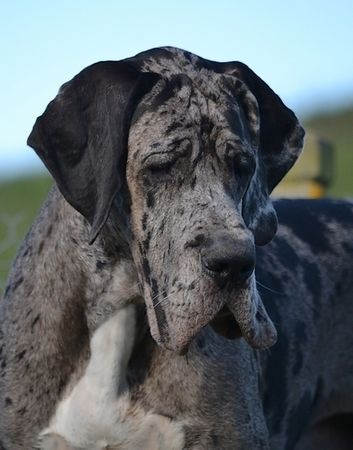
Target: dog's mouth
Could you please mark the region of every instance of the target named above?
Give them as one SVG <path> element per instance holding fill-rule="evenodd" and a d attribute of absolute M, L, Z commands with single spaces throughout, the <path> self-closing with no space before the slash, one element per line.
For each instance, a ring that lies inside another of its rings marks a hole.
<path fill-rule="evenodd" d="M 226 339 L 233 340 L 242 337 L 241 330 L 234 317 L 226 304 L 210 323 L 210 325 L 215 332 L 223 337 L 228 338 Z"/>
<path fill-rule="evenodd" d="M 186 353 L 190 343 L 196 334 L 205 326 L 210 325 L 215 332 L 228 339 L 244 338 L 252 348 L 266 348 L 271 346 L 276 342 L 277 334 L 274 326 L 266 311 L 261 299 L 255 287 L 255 280 L 253 276 L 246 287 L 237 289 L 233 292 L 228 294 L 222 290 L 213 296 L 211 289 L 200 290 L 189 296 L 187 304 L 182 303 L 181 299 L 168 302 L 155 301 L 150 289 L 145 294 L 145 299 L 151 334 L 159 345 L 180 354 Z M 206 291 L 208 295 L 203 295 Z"/>

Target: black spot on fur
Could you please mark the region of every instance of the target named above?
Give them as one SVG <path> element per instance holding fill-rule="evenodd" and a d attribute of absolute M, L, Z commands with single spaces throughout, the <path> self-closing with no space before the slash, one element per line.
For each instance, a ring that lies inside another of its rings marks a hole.
<path fill-rule="evenodd" d="M 148 251 L 151 239 L 151 236 L 152 234 L 150 230 L 147 234 L 146 238 L 143 242 L 143 246 L 146 253 Z"/>
<path fill-rule="evenodd" d="M 12 399 L 8 397 L 5 397 L 5 407 L 13 404 Z"/>
<path fill-rule="evenodd" d="M 192 169 L 194 172 L 195 168 L 199 162 L 202 158 L 203 156 L 203 152 L 201 148 L 200 149 L 197 155 L 192 162 Z"/>
<path fill-rule="evenodd" d="M 184 128 L 184 124 L 176 121 L 167 127 L 166 132 L 167 135 L 176 130 L 180 128 Z"/>
<path fill-rule="evenodd" d="M 34 319 L 31 324 L 31 330 L 33 333 L 34 329 L 35 325 L 36 325 L 40 318 L 40 314 L 38 314 Z"/>
<path fill-rule="evenodd" d="M 58 385 L 57 392 L 59 396 L 61 394 L 63 390 L 66 385 L 66 380 L 65 380 L 62 378 L 61 378 Z"/>
<path fill-rule="evenodd" d="M 38 247 L 38 254 L 39 256 L 42 252 L 44 247 L 44 241 L 41 241 Z"/>
<path fill-rule="evenodd" d="M 154 278 L 152 278 L 151 281 L 152 297 L 154 301 L 155 299 L 157 303 L 159 301 L 158 296 L 159 291 L 158 286 L 157 280 Z"/>
<path fill-rule="evenodd" d="M 31 256 L 32 252 L 32 247 L 29 245 L 28 245 L 23 254 L 24 257 L 29 256 Z"/>
<path fill-rule="evenodd" d="M 196 285 L 196 282 L 194 281 L 189 285 L 188 289 L 191 290 L 195 289 Z"/>
<path fill-rule="evenodd" d="M 51 236 L 53 228 L 52 224 L 50 224 L 47 229 L 46 236 L 48 238 Z"/>
<path fill-rule="evenodd" d="M 22 416 L 27 412 L 27 408 L 25 407 L 22 408 L 17 411 L 18 414 Z"/>
<path fill-rule="evenodd" d="M 144 213 L 142 219 L 142 227 L 143 231 L 145 231 L 147 226 L 147 222 L 148 216 L 146 213 Z"/>
<path fill-rule="evenodd" d="M 257 311 L 256 315 L 255 316 L 256 320 L 261 323 L 263 322 L 267 322 L 267 321 L 266 317 L 263 316 L 260 311 Z"/>
<path fill-rule="evenodd" d="M 8 285 L 7 286 L 4 293 L 4 298 L 8 297 L 7 296 L 11 290 L 11 286 L 10 284 Z"/>
<path fill-rule="evenodd" d="M 26 350 L 23 350 L 23 351 L 17 354 L 16 357 L 17 361 L 18 361 L 22 360 L 25 354 L 26 354 Z"/>
<path fill-rule="evenodd" d="M 191 182 L 191 189 L 195 189 L 194 188 L 196 184 L 197 179 L 196 175 L 194 175 Z"/>
<path fill-rule="evenodd" d="M 106 262 L 99 260 L 97 260 L 96 263 L 96 269 L 99 271 L 103 269 L 107 264 Z"/>
<path fill-rule="evenodd" d="M 185 82 L 188 76 L 182 75 L 174 75 L 166 84 L 160 92 L 156 95 L 148 109 L 150 112 L 157 111 L 161 105 L 167 102 L 178 92 L 180 91 L 180 89 Z M 141 108 L 139 108 L 138 111 L 139 113 Z M 134 120 L 136 120 L 135 118 L 134 116 Z M 172 113 L 173 115 L 173 110 Z"/>
<path fill-rule="evenodd" d="M 151 275 L 151 271 L 150 267 L 149 262 L 146 256 L 143 256 L 142 261 L 142 270 L 145 276 L 145 279 L 148 280 L 149 280 Z"/>
<path fill-rule="evenodd" d="M 148 191 L 147 196 L 147 207 L 149 208 L 153 208 L 155 204 L 155 199 L 153 193 L 150 191 Z"/>
<path fill-rule="evenodd" d="M 13 292 L 21 285 L 23 281 L 23 277 L 19 277 L 12 285 L 12 290 Z"/>
<path fill-rule="evenodd" d="M 151 285 L 152 301 L 154 309 L 156 314 L 156 318 L 158 323 L 159 329 L 162 336 L 165 334 L 165 330 L 167 323 L 164 309 L 162 304 L 159 298 L 159 293 L 158 284 L 155 278 L 152 278 L 150 283 Z"/>

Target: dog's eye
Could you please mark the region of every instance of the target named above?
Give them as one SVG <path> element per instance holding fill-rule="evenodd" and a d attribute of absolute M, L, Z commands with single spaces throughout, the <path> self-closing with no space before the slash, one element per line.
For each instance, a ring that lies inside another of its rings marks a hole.
<path fill-rule="evenodd" d="M 188 155 L 190 151 L 191 147 L 191 143 L 189 139 L 181 139 L 175 140 L 168 144 L 167 147 L 160 151 L 158 151 L 159 145 L 155 147 L 157 151 L 155 151 L 146 158 L 144 162 L 145 171 L 148 176 L 159 176 L 168 175 L 175 164 L 177 163 L 178 159 L 182 158 Z"/>
<path fill-rule="evenodd" d="M 168 174 L 174 165 L 176 161 L 176 159 L 150 158 L 150 159 L 146 165 L 146 170 L 148 174 L 154 176 L 159 175 Z"/>

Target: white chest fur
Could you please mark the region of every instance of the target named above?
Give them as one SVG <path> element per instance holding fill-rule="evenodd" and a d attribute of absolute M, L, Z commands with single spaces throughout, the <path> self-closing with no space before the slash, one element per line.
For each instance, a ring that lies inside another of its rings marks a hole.
<path fill-rule="evenodd" d="M 83 376 L 74 387 L 59 404 L 49 426 L 40 435 L 40 450 L 100 450 L 104 449 L 119 450 L 181 450 L 183 446 L 184 436 L 180 425 L 163 416 L 145 411 L 131 403 L 126 381 L 126 372 L 129 359 L 133 348 L 135 331 L 135 311 L 133 306 L 129 305 L 119 311 L 99 328 L 94 334 L 91 341 L 91 357 Z"/>

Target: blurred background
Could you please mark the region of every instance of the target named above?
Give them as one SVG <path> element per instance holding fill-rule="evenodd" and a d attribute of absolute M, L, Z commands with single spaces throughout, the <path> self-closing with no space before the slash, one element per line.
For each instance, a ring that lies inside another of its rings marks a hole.
<path fill-rule="evenodd" d="M 31 149 L 26 146 L 26 139 L 37 116 L 43 112 L 47 104 L 56 94 L 59 87 L 86 66 L 97 61 L 109 59 L 117 60 L 156 46 L 171 45 L 183 48 L 206 58 L 219 61 L 238 60 L 247 64 L 277 92 L 288 107 L 294 110 L 308 131 L 304 154 L 299 162 L 274 195 L 353 197 L 353 60 L 352 56 L 353 36 L 353 2 L 349 0 L 328 1 L 324 0 L 299 0 L 295 2 L 271 1 L 258 1 L 238 2 L 229 0 L 203 1 L 179 0 L 175 3 L 152 0 L 147 2 L 132 0 L 128 2 L 83 0 L 52 2 L 41 0 L 15 0 L 2 3 L 0 18 L 0 45 L 2 68 L 0 74 L 0 296 L 4 286 L 9 267 L 19 244 L 34 218 L 51 185 L 51 181 L 39 160 Z"/>

